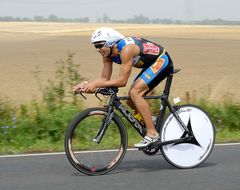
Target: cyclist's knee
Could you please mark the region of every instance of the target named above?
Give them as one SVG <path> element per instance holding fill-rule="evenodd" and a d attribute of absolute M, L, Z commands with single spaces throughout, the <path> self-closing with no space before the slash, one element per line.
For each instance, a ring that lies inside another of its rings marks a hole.
<path fill-rule="evenodd" d="M 129 96 L 131 99 L 135 99 L 133 98 L 135 97 L 137 92 L 135 88 L 133 86 L 129 91 Z"/>
<path fill-rule="evenodd" d="M 142 91 L 137 88 L 134 88 L 134 87 L 130 89 L 129 94 L 129 95 L 131 99 L 135 99 L 136 97 L 143 96 L 143 93 L 141 92 Z"/>

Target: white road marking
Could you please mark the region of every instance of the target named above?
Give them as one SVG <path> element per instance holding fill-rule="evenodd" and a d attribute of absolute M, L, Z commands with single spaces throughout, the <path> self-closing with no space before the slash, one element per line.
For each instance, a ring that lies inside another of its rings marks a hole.
<path fill-rule="evenodd" d="M 8 158 L 21 157 L 25 157 L 40 156 L 58 155 L 63 155 L 66 153 L 64 152 L 54 152 L 52 153 L 40 153 L 28 154 L 24 154 L 8 155 L 0 155 L 0 158 Z M 215 146 L 239 146 L 240 144 L 240 143 L 226 143 L 222 144 L 215 144 Z M 101 150 L 97 151 L 83 151 L 79 153 L 82 153 L 97 152 L 102 152 L 117 151 L 115 150 Z M 128 151 L 130 151 L 139 150 L 135 148 L 130 148 L 128 149 L 126 150 Z"/>

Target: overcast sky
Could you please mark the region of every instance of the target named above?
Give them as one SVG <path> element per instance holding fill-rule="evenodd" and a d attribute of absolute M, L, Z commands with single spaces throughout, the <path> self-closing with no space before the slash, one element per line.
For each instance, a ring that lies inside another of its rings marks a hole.
<path fill-rule="evenodd" d="M 240 21 L 240 0 L 0 0 L 0 17 L 6 16 L 19 17 L 24 18 L 22 17 L 32 18 L 35 16 L 41 16 L 48 17 L 51 13 L 59 17 L 68 18 L 78 18 L 89 17 L 92 21 L 96 21 L 97 17 L 101 17 L 105 14 L 113 19 L 124 19 L 131 18 L 135 15 L 139 15 L 141 14 L 152 19 L 152 18 L 182 20 L 187 20 L 218 19 Z"/>

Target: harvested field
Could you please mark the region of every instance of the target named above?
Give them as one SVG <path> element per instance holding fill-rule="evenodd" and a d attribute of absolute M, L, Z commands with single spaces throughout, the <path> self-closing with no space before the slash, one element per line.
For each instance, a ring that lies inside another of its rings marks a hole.
<path fill-rule="evenodd" d="M 157 42 L 164 46 L 172 57 L 176 68 L 181 68 L 181 72 L 175 76 L 173 85 L 172 96 L 176 96 L 185 97 L 187 90 L 192 97 L 200 98 L 204 96 L 207 99 L 211 101 L 222 101 L 225 96 L 230 96 L 236 101 L 240 102 L 240 81 L 237 76 L 240 70 L 240 27 L 236 26 L 221 26 L 217 27 L 213 26 L 184 26 L 150 25 L 137 25 L 107 24 L 126 35 L 135 35 L 144 37 Z M 32 73 L 37 65 L 42 72 L 41 77 L 43 84 L 54 75 L 54 67 L 56 60 L 67 58 L 67 52 L 76 53 L 74 61 L 81 64 L 81 75 L 89 79 L 100 76 L 102 66 L 100 56 L 90 44 L 89 39 L 93 30 L 102 25 L 98 24 L 70 24 L 48 23 L 0 23 L 0 93 L 7 96 L 18 104 L 19 103 L 29 102 L 33 97 L 40 98 L 38 85 Z M 140 70 L 135 68 L 128 83 L 130 85 L 133 78 Z M 118 72 L 118 66 L 114 66 L 115 70 L 114 75 L 116 76 Z M 127 93 L 127 87 L 120 92 Z"/>

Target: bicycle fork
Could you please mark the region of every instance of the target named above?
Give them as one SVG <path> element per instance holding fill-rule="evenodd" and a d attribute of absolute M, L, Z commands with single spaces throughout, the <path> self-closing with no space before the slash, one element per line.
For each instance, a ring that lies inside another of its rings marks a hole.
<path fill-rule="evenodd" d="M 107 114 L 103 120 L 102 121 L 101 127 L 100 128 L 97 134 L 93 140 L 93 142 L 97 143 L 98 144 L 100 143 L 106 131 L 108 126 L 109 126 L 110 122 L 112 119 L 114 112 L 113 113 L 113 108 L 111 107 L 109 107 L 107 113 Z"/>

